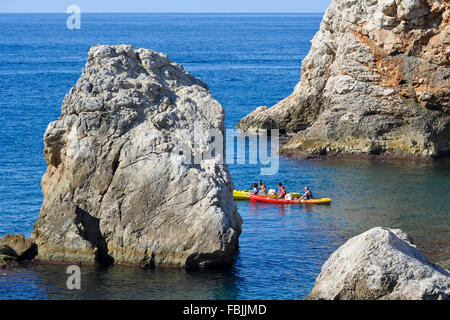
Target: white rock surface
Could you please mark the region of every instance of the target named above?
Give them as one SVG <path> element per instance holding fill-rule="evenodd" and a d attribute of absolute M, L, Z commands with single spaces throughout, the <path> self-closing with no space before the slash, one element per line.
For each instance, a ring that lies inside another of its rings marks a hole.
<path fill-rule="evenodd" d="M 268 109 L 258 108 L 240 121 L 237 127 L 244 131 L 276 128 L 289 133 L 296 133 L 292 140 L 282 148 L 281 152 L 314 156 L 341 154 L 366 155 L 383 155 L 400 157 L 429 158 L 450 155 L 450 53 L 449 38 L 450 2 L 429 0 L 333 0 L 324 16 L 319 30 L 313 38 L 310 51 L 302 62 L 301 79 L 290 96 Z"/>
<path fill-rule="evenodd" d="M 398 229 L 389 229 L 381 227 L 376 227 L 350 239 L 333 253 L 325 263 L 320 274 L 316 280 L 313 290 L 307 299 L 324 299 L 328 300 L 357 299 L 369 300 L 378 299 L 394 300 L 399 299 L 407 300 L 450 299 L 450 273 L 446 270 L 429 262 L 425 256 L 412 244 L 407 234 Z"/>

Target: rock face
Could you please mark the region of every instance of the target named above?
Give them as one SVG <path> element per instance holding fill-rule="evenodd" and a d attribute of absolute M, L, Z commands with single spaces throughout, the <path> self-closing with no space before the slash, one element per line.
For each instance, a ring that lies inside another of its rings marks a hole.
<path fill-rule="evenodd" d="M 377 299 L 390 300 L 400 299 L 407 300 L 430 299 L 450 299 L 450 272 L 436 265 L 429 263 L 426 258 L 411 242 L 408 236 L 399 229 L 393 230 L 380 227 L 375 227 L 349 240 L 334 252 L 324 264 L 311 293 L 307 298 L 312 300 L 319 299 L 335 300 L 348 299 L 359 299 L 369 300 Z"/>
<path fill-rule="evenodd" d="M 355 154 L 390 155 L 404 157 L 430 158 L 448 155 L 450 151 L 450 2 L 442 0 L 333 0 L 324 17 L 319 30 L 312 41 L 312 48 L 302 64 L 301 80 L 291 95 L 271 108 L 260 107 L 239 122 L 237 127 L 243 131 L 276 128 L 296 135 L 283 147 L 282 152 L 310 155 L 343 154 Z"/>
<path fill-rule="evenodd" d="M 0 259 L 5 261 L 10 260 L 25 260 L 34 258 L 36 254 L 37 249 L 35 244 L 31 240 L 20 234 L 12 235 L 8 234 L 0 239 Z"/>
<path fill-rule="evenodd" d="M 227 168 L 215 156 L 190 164 L 182 160 L 188 155 L 177 151 L 180 144 L 194 147 L 194 154 L 205 151 L 210 144 L 202 133 L 209 129 L 224 131 L 224 112 L 222 107 L 212 96 L 205 83 L 189 74 L 162 53 L 122 45 L 92 47 L 85 67 L 76 85 L 64 99 L 60 119 L 49 124 L 44 136 L 44 154 L 48 167 L 42 181 L 44 199 L 39 220 L 35 224 L 32 237 L 38 246 L 38 258 L 44 260 L 142 264 L 148 265 L 205 266 L 230 264 L 240 235 L 242 220 L 232 199 L 233 184 Z"/>

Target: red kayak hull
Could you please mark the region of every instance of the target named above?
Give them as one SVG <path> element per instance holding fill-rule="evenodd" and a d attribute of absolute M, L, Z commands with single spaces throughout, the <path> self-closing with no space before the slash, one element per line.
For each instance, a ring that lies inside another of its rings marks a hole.
<path fill-rule="evenodd" d="M 253 201 L 272 203 L 281 204 L 330 204 L 332 199 L 328 198 L 324 198 L 305 200 L 288 200 L 275 198 L 271 197 L 256 195 L 250 195 L 250 200 Z"/>

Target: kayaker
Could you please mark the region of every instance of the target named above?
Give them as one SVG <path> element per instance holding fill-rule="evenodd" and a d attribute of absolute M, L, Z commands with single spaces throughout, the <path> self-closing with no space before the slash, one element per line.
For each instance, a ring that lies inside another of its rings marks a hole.
<path fill-rule="evenodd" d="M 285 197 L 286 193 L 286 189 L 282 184 L 281 182 L 278 182 L 279 190 L 278 189 L 279 197 L 277 198 L 281 199 Z"/>
<path fill-rule="evenodd" d="M 258 184 L 255 183 L 253 186 L 253 188 L 251 194 L 256 195 L 260 192 L 259 191 Z"/>
<path fill-rule="evenodd" d="M 265 193 L 263 194 L 267 194 L 267 189 L 265 185 L 263 184 L 261 180 L 259 182 L 259 189 Z"/>
<path fill-rule="evenodd" d="M 304 188 L 305 192 L 302 197 L 299 198 L 299 200 L 309 200 L 313 198 L 312 192 L 310 191 L 308 187 L 306 187 Z"/>

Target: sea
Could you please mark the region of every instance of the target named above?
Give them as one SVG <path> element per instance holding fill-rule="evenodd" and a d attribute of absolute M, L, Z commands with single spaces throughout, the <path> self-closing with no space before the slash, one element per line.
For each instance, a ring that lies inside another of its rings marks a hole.
<path fill-rule="evenodd" d="M 331 253 L 351 237 L 376 226 L 400 228 L 409 234 L 432 262 L 450 261 L 450 163 L 446 161 L 420 161 L 336 158 L 292 160 L 280 156 L 278 174 L 261 176 L 261 164 L 230 164 L 230 171 L 236 189 L 247 189 L 260 178 L 269 187 L 273 188 L 281 180 L 289 191 L 300 191 L 308 185 L 316 197 L 329 197 L 334 200 L 327 206 L 283 206 L 241 201 L 236 204 L 244 222 L 233 266 L 225 270 L 188 270 L 172 268 L 149 269 L 123 266 L 81 266 L 81 289 L 69 290 L 67 286 L 67 265 L 30 264 L 0 271 L 0 299 L 303 299 L 311 290 L 323 264 Z M 59 117 L 62 100 L 79 78 L 90 47 L 99 44 L 130 44 L 138 48 L 147 48 L 163 52 L 191 73 L 205 81 L 213 95 L 224 107 L 226 114 L 226 129 L 233 129 L 240 119 L 259 106 L 271 106 L 289 95 L 300 79 L 301 62 L 310 49 L 312 39 L 319 28 L 323 13 L 309 14 L 82 14 L 80 29 L 69 29 L 66 24 L 67 14 L 0 14 L 0 237 L 9 233 L 21 233 L 30 237 L 34 223 L 38 218 L 43 198 L 40 181 L 46 169 L 43 153 L 43 135 L 48 124 Z"/>

